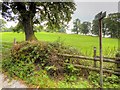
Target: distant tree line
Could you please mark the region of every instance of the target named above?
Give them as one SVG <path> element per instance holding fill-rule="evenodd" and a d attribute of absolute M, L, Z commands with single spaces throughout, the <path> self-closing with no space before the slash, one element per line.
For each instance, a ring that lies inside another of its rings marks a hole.
<path fill-rule="evenodd" d="M 39 32 L 43 31 L 48 32 L 53 32 L 66 33 L 66 31 L 68 27 L 67 25 L 61 25 L 61 27 L 59 29 L 54 27 L 55 28 L 50 28 L 46 27 L 46 25 L 35 24 L 34 26 L 33 24 L 33 31 L 35 32 Z M 18 23 L 15 27 L 12 26 L 8 28 L 9 27 L 6 27 L 7 22 L 3 19 L 0 19 L 0 24 L 1 22 L 0 28 L 0 32 L 19 32 L 17 33 L 22 32 L 24 32 L 24 27 L 20 24 L 22 23 Z"/>
<path fill-rule="evenodd" d="M 110 36 L 112 38 L 120 38 L 120 13 L 109 13 L 107 17 L 103 19 L 102 23 L 102 27 L 103 37 L 105 37 L 105 35 Z M 99 35 L 99 25 L 98 20 L 95 19 L 91 22 L 93 23 L 86 21 L 82 23 L 81 24 L 79 19 L 75 19 L 77 20 L 74 20 L 73 25 L 72 33 L 73 32 L 77 34 L 79 33 L 83 34 L 87 35 L 85 34 L 90 34 L 90 33 L 94 35 Z"/>
<path fill-rule="evenodd" d="M 85 34 L 85 35 L 89 33 L 91 28 L 91 23 L 86 21 L 82 23 L 81 23 L 79 19 L 77 19 L 73 21 L 73 27 L 72 32 L 74 32 L 76 34 L 80 33 Z"/>
<path fill-rule="evenodd" d="M 120 38 L 120 13 L 109 13 L 107 17 L 103 19 L 102 23 L 102 27 L 103 37 L 107 36 L 106 35 L 111 37 L 112 38 Z M 95 19 L 91 22 L 93 23 L 86 21 L 81 23 L 80 19 L 75 19 L 73 22 L 73 27 L 72 32 L 76 33 L 74 34 L 80 34 L 78 33 L 86 35 L 89 34 L 97 35 L 98 37 L 99 33 L 99 25 L 98 20 Z M 48 32 L 55 32 L 66 33 L 66 31 L 68 28 L 67 24 L 62 25 L 61 24 L 59 29 L 57 28 L 52 28 L 46 27 L 45 29 L 45 25 L 44 25 L 37 24 L 33 26 L 34 33 L 35 32 L 45 31 Z M 19 22 L 15 27 L 11 27 L 9 28 L 5 27 L 6 22 L 2 19 L 0 19 L 1 24 L 0 27 L 1 29 L 0 30 L 3 32 L 13 31 L 16 32 L 21 32 L 25 29 L 23 27 Z"/>
<path fill-rule="evenodd" d="M 5 28 L 6 21 L 5 21 L 2 19 L 0 19 L 0 32 L 5 31 L 6 27 Z"/>

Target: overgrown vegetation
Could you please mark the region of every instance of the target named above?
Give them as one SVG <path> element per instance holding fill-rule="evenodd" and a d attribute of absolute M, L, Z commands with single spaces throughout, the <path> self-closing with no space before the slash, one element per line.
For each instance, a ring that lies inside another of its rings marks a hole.
<path fill-rule="evenodd" d="M 76 54 L 81 54 L 76 49 L 67 47 L 62 43 L 58 40 L 59 41 L 51 43 L 49 42 L 21 42 L 17 44 L 12 47 L 10 56 L 8 55 L 2 62 L 2 68 L 4 72 L 7 72 L 10 77 L 14 77 L 16 76 L 24 81 L 31 87 L 50 88 L 52 87 L 57 88 L 86 88 L 99 87 L 99 74 L 94 72 L 89 73 L 87 70 L 83 70 L 78 68 L 73 67 L 73 63 L 75 63 L 79 64 L 81 62 L 71 60 L 66 58 L 60 57 L 58 57 L 57 53 Z M 105 74 L 104 77 L 104 87 L 110 88 L 115 87 L 113 88 L 119 87 L 119 77 L 114 75 L 109 75 Z M 69 65 L 64 65 L 64 63 L 69 63 Z M 89 81 L 89 82 L 85 79 L 86 77 Z M 90 83 L 91 81 L 92 83 L 92 84 Z"/>
<path fill-rule="evenodd" d="M 113 75 L 108 74 L 104 74 L 103 77 L 103 83 L 104 81 L 103 86 L 105 88 L 120 88 L 120 76 L 118 76 L 111 74 Z M 92 84 L 96 85 L 93 87 L 99 87 L 100 78 L 100 74 L 96 72 L 92 72 L 94 71 L 90 72 L 90 73 L 89 77 L 88 77 L 91 82 L 92 80 Z"/>
<path fill-rule="evenodd" d="M 46 42 L 22 42 L 17 44 L 12 47 L 10 56 L 4 59 L 2 63 L 2 67 L 4 71 L 4 72 L 8 72 L 8 75 L 11 77 L 17 76 L 19 78 L 23 80 L 34 87 L 38 86 L 41 87 L 79 87 L 79 85 L 80 81 L 76 80 L 78 79 L 74 72 L 76 72 L 75 71 L 74 67 L 71 66 L 72 64 L 70 66 L 66 66 L 65 67 L 64 62 L 69 62 L 68 60 L 64 61 L 66 59 L 62 57 L 58 57 L 57 53 L 79 54 L 79 53 L 76 49 L 72 48 L 66 47 L 61 43 L 57 42 L 50 43 Z M 91 85 L 88 86 L 88 81 L 83 82 L 83 88 L 91 87 Z M 76 81 L 78 82 L 75 82 Z"/>

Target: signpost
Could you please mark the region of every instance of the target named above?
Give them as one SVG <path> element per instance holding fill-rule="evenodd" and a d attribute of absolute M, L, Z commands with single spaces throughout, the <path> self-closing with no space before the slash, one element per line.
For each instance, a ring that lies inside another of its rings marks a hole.
<path fill-rule="evenodd" d="M 102 49 L 102 20 L 105 16 L 106 18 L 106 12 L 103 13 L 101 12 L 99 13 L 95 16 L 96 21 L 97 20 L 99 20 L 99 41 L 100 55 L 100 88 L 103 88 L 103 62 Z"/>

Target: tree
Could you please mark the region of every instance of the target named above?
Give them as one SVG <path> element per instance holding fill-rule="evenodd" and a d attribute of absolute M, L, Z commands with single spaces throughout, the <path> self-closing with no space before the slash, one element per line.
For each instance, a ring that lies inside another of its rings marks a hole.
<path fill-rule="evenodd" d="M 74 26 L 73 27 L 72 32 L 75 32 L 77 35 L 80 31 L 80 20 L 79 19 L 75 19 L 75 21 L 73 23 Z"/>
<path fill-rule="evenodd" d="M 71 20 L 71 14 L 73 14 L 73 12 L 76 8 L 75 7 L 75 3 L 71 2 L 14 2 L 14 0 L 9 0 L 9 2 L 2 2 L 2 15 L 5 19 L 10 20 L 19 20 L 19 24 L 20 22 L 21 24 L 24 28 L 25 36 L 26 36 L 26 40 L 30 40 L 30 41 L 34 40 L 38 40 L 37 39 L 34 34 L 33 27 L 34 24 L 46 22 L 46 26 L 52 28 L 56 27 L 57 28 L 61 27 L 58 25 L 62 24 L 67 23 Z"/>
<path fill-rule="evenodd" d="M 44 26 L 40 25 L 34 25 L 33 28 L 34 32 L 39 32 L 44 31 Z"/>
<path fill-rule="evenodd" d="M 120 13 L 111 13 L 109 14 L 108 15 L 108 16 L 102 20 L 102 30 L 103 36 L 108 35 L 110 35 L 112 39 L 113 38 L 119 38 L 120 36 Z M 91 30 L 92 34 L 97 35 L 99 35 L 99 25 L 98 20 L 93 19 L 95 20 L 93 20 L 92 31 Z"/>
<path fill-rule="evenodd" d="M 107 19 L 105 17 L 102 22 L 102 29 L 103 37 L 105 37 L 105 35 L 109 35 L 109 31 L 107 27 Z"/>
<path fill-rule="evenodd" d="M 24 28 L 21 23 L 19 23 L 12 29 L 14 32 L 19 32 L 17 33 L 22 32 L 24 31 Z"/>
<path fill-rule="evenodd" d="M 62 25 L 60 29 L 57 31 L 61 33 L 66 33 L 66 31 L 68 28 L 68 26 L 66 25 Z"/>
<path fill-rule="evenodd" d="M 95 18 L 92 22 L 92 28 L 91 33 L 95 35 L 99 35 L 99 24 L 98 20 L 95 20 Z"/>
<path fill-rule="evenodd" d="M 86 21 L 87 22 L 83 22 L 81 25 L 81 33 L 85 34 L 85 35 L 89 33 L 91 29 L 91 23 Z"/>
<path fill-rule="evenodd" d="M 6 23 L 7 22 L 2 19 L 0 19 L 0 29 L 1 31 L 5 31 L 6 29 L 5 23 L 6 25 Z"/>
<path fill-rule="evenodd" d="M 105 17 L 104 24 L 105 27 L 106 25 L 106 34 L 111 36 L 111 38 L 119 38 L 120 36 L 120 13 L 112 13 L 108 15 L 106 19 Z"/>

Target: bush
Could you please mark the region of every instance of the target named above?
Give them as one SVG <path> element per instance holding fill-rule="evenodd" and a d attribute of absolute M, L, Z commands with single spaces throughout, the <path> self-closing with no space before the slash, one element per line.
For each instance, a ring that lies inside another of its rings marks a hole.
<path fill-rule="evenodd" d="M 79 52 L 73 48 L 70 48 L 63 45 L 63 43 L 57 42 L 50 43 L 48 42 L 20 42 L 12 47 L 11 51 L 11 55 L 10 55 L 9 59 L 3 60 L 3 69 L 9 72 L 11 76 L 15 75 L 23 79 L 28 78 L 24 76 L 30 76 L 32 75 L 34 71 L 45 70 L 47 71 L 50 76 L 56 76 L 63 75 L 66 70 L 65 70 L 66 68 L 64 66 L 65 58 L 61 57 L 60 57 L 56 54 L 60 53 L 69 54 L 78 54 Z M 71 71 L 72 73 L 72 70 Z"/>

